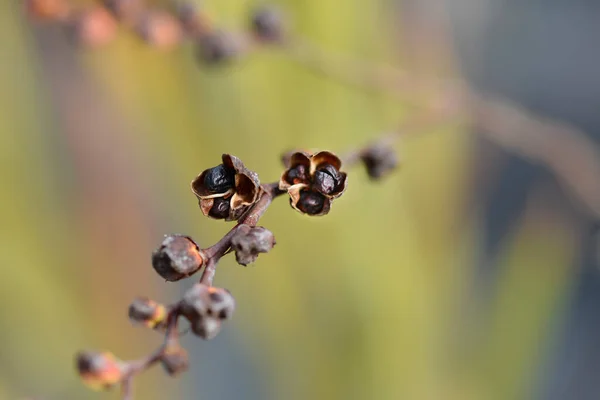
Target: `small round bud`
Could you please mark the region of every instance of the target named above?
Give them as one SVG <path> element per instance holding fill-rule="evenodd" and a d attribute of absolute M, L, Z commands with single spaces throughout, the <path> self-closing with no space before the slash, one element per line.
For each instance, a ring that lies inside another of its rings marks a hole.
<path fill-rule="evenodd" d="M 164 325 L 168 313 L 165 306 L 147 298 L 140 297 L 135 299 L 130 305 L 128 314 L 131 321 L 135 323 L 139 323 L 153 329 Z"/>
<path fill-rule="evenodd" d="M 84 351 L 76 354 L 76 367 L 82 380 L 85 385 L 95 390 L 100 390 L 107 389 L 119 382 L 123 376 L 123 370 L 122 365 L 111 353 L 105 352 Z"/>
<path fill-rule="evenodd" d="M 243 225 L 233 237 L 231 241 L 231 246 L 236 255 L 236 259 L 238 263 L 245 266 L 255 261 L 260 253 L 266 253 L 272 249 L 276 242 L 272 232 L 263 227 L 250 227 Z"/>
<path fill-rule="evenodd" d="M 226 63 L 239 54 L 238 45 L 232 35 L 222 31 L 216 30 L 200 36 L 197 43 L 198 48 L 197 53 L 198 59 L 203 63 L 209 65 L 216 65 Z"/>
<path fill-rule="evenodd" d="M 168 281 L 176 281 L 187 277 L 198 271 L 204 263 L 203 254 L 197 245 L 190 237 L 181 235 L 167 235 L 160 246 L 152 255 L 152 263 L 153 267 L 159 275 Z"/>
<path fill-rule="evenodd" d="M 226 168 L 223 164 L 217 166 L 208 170 L 204 177 L 204 185 L 210 192 L 215 193 L 225 193 L 234 186 L 235 182 L 235 171 L 231 169 Z"/>
<path fill-rule="evenodd" d="M 68 16 L 70 9 L 67 0 L 26 0 L 24 3 L 26 12 L 29 17 L 38 20 L 54 21 L 63 20 Z"/>
<path fill-rule="evenodd" d="M 211 317 L 205 317 L 197 320 L 191 323 L 191 329 L 194 334 L 204 339 L 209 340 L 213 338 L 220 332 L 221 326 L 221 320 Z"/>
<path fill-rule="evenodd" d="M 224 219 L 228 217 L 230 213 L 230 198 L 218 197 L 214 198 L 213 205 L 209 212 L 209 216 L 216 219 Z"/>
<path fill-rule="evenodd" d="M 266 42 L 277 42 L 282 40 L 284 35 L 283 24 L 283 16 L 279 9 L 271 6 L 265 6 L 256 10 L 253 14 L 251 24 L 252 31 L 256 36 L 259 39 Z"/>
<path fill-rule="evenodd" d="M 362 153 L 361 158 L 367 170 L 369 177 L 374 180 L 381 178 L 397 167 L 398 163 L 398 158 L 392 147 L 377 145 L 367 149 Z"/>
<path fill-rule="evenodd" d="M 76 15 L 71 23 L 70 29 L 70 33 L 74 41 L 78 44 L 87 47 L 99 47 L 108 44 L 116 37 L 117 31 L 117 24 L 113 16 L 104 8 L 100 6 L 95 6 Z"/>
<path fill-rule="evenodd" d="M 139 20 L 136 29 L 140 36 L 149 44 L 154 47 L 167 50 L 174 47 L 182 41 L 183 33 L 179 21 L 168 13 L 163 11 L 149 11 L 144 13 L 143 17 Z"/>
<path fill-rule="evenodd" d="M 187 370 L 189 366 L 189 359 L 188 354 L 186 350 L 177 345 L 178 346 L 171 346 L 165 349 L 164 353 L 160 361 L 163 367 L 167 373 L 171 376 L 175 376 Z"/>
<path fill-rule="evenodd" d="M 320 193 L 312 191 L 305 190 L 300 193 L 300 197 L 298 202 L 296 206 L 300 211 L 310 215 L 314 215 L 318 214 L 322 212 L 324 207 L 326 198 Z"/>

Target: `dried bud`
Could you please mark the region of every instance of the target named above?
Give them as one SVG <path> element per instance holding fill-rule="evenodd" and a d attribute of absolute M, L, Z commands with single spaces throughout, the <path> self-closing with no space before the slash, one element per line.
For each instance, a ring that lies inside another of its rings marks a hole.
<path fill-rule="evenodd" d="M 103 0 L 103 3 L 108 10 L 117 18 L 123 21 L 132 21 L 141 13 L 144 8 L 144 4 L 143 0 Z"/>
<path fill-rule="evenodd" d="M 258 39 L 267 42 L 278 42 L 282 40 L 284 36 L 283 21 L 283 17 L 281 12 L 278 8 L 271 6 L 264 6 L 254 11 L 251 22 L 251 27 L 253 32 Z"/>
<path fill-rule="evenodd" d="M 392 147 L 387 146 L 375 145 L 362 152 L 361 158 L 367 170 L 369 177 L 374 180 L 379 179 L 390 172 L 398 166 L 398 158 Z"/>
<path fill-rule="evenodd" d="M 236 255 L 236 259 L 238 263 L 245 266 L 255 261 L 260 253 L 266 253 L 272 249 L 275 244 L 275 240 L 272 232 L 263 227 L 250 227 L 244 224 L 233 237 L 231 241 L 231 245 Z"/>
<path fill-rule="evenodd" d="M 64 20 L 69 14 L 70 8 L 66 0 L 27 0 L 23 3 L 25 4 L 25 10 L 28 16 L 34 19 L 52 21 Z"/>
<path fill-rule="evenodd" d="M 119 382 L 123 376 L 124 369 L 121 362 L 114 357 L 111 353 L 105 352 L 99 352 L 85 351 L 77 354 L 76 359 L 76 367 L 81 378 L 85 385 L 95 390 L 100 390 L 107 389 Z"/>
<path fill-rule="evenodd" d="M 135 299 L 130 305 L 128 314 L 131 321 L 135 323 L 140 323 L 148 327 L 153 329 L 164 325 L 168 313 L 165 306 L 147 298 L 141 297 Z"/>
<path fill-rule="evenodd" d="M 197 245 L 190 237 L 181 235 L 167 235 L 160 246 L 152 255 L 152 263 L 154 268 L 159 275 L 168 281 L 176 281 L 187 277 L 198 271 L 204 263 L 204 255 Z"/>
<path fill-rule="evenodd" d="M 215 30 L 200 36 L 197 42 L 197 57 L 202 64 L 209 65 L 220 65 L 233 60 L 240 52 L 240 45 L 232 34 L 219 30 Z"/>
<path fill-rule="evenodd" d="M 205 317 L 197 320 L 191 323 L 191 329 L 194 334 L 204 339 L 209 340 L 213 338 L 220 332 L 221 326 L 221 320 L 211 317 Z"/>
<path fill-rule="evenodd" d="M 117 31 L 117 24 L 113 16 L 104 8 L 100 6 L 95 6 L 79 13 L 74 17 L 69 28 L 70 35 L 77 44 L 87 47 L 99 47 L 108 44 L 116 37 Z"/>
<path fill-rule="evenodd" d="M 189 320 L 192 325 L 198 320 L 206 318 L 229 319 L 232 315 L 235 309 L 235 301 L 230 292 L 222 288 L 211 287 L 203 284 L 196 284 L 184 294 L 181 306 L 181 313 Z"/>
<path fill-rule="evenodd" d="M 189 359 L 187 351 L 178 345 L 174 346 L 170 346 L 166 348 L 163 355 L 160 360 L 163 367 L 167 373 L 171 376 L 175 376 L 187 370 L 189 366 Z"/>
<path fill-rule="evenodd" d="M 167 50 L 172 48 L 179 44 L 183 38 L 183 32 L 178 20 L 170 14 L 164 11 L 148 11 L 143 14 L 135 28 L 139 34 L 146 42 L 154 47 Z"/>

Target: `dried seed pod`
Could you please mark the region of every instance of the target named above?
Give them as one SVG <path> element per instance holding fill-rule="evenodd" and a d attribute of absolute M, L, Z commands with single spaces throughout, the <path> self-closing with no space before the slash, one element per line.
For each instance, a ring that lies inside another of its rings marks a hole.
<path fill-rule="evenodd" d="M 207 312 L 207 316 L 215 317 L 221 320 L 230 319 L 235 310 L 235 299 L 227 289 L 214 287 L 209 287 L 208 291 L 209 301 Z"/>
<path fill-rule="evenodd" d="M 167 50 L 173 48 L 181 42 L 183 38 L 183 32 L 178 20 L 166 11 L 145 11 L 136 25 L 136 30 L 141 37 L 149 44 L 157 48 Z"/>
<path fill-rule="evenodd" d="M 152 329 L 164 326 L 168 313 L 165 306 L 145 297 L 138 297 L 130 305 L 128 312 L 129 317 L 132 322 L 142 324 Z"/>
<path fill-rule="evenodd" d="M 347 184 L 347 174 L 340 171 L 342 163 L 340 159 L 333 153 L 326 151 L 322 151 L 310 156 L 311 166 L 312 188 L 332 199 L 334 199 L 342 195 L 346 188 Z"/>
<path fill-rule="evenodd" d="M 204 255 L 195 242 L 190 237 L 182 235 L 167 235 L 160 246 L 152 255 L 152 263 L 154 268 L 159 275 L 168 281 L 176 281 L 187 277 L 198 271 L 204 263 Z"/>
<path fill-rule="evenodd" d="M 170 346 L 166 348 L 163 355 L 160 360 L 161 363 L 166 372 L 171 376 L 175 376 L 187 370 L 189 366 L 189 359 L 187 351 L 178 345 Z"/>
<path fill-rule="evenodd" d="M 191 184 L 192 192 L 197 196 L 203 214 L 217 219 L 224 219 L 229 221 L 239 219 L 251 205 L 257 201 L 261 191 L 260 182 L 256 173 L 247 169 L 239 158 L 228 154 L 222 154 L 222 164 L 204 171 L 193 180 Z"/>
<path fill-rule="evenodd" d="M 70 12 L 70 8 L 67 0 L 26 0 L 24 3 L 25 11 L 29 17 L 36 20 L 57 21 L 65 20 L 68 16 Z"/>
<path fill-rule="evenodd" d="M 369 177 L 374 180 L 379 179 L 386 175 L 398 166 L 398 157 L 394 150 L 389 146 L 375 145 L 368 148 L 361 153 L 361 158 L 366 168 Z"/>
<path fill-rule="evenodd" d="M 288 189 L 288 193 L 290 196 L 290 205 L 299 212 L 312 216 L 319 216 L 326 215 L 330 210 L 332 199 L 314 190 L 310 190 L 308 186 L 300 184 L 301 185 L 294 185 Z"/>
<path fill-rule="evenodd" d="M 262 6 L 254 11 L 251 20 L 251 29 L 255 36 L 260 40 L 266 42 L 281 42 L 284 38 L 284 20 L 281 10 L 273 6 Z"/>
<path fill-rule="evenodd" d="M 85 385 L 95 390 L 102 390 L 110 388 L 122 379 L 124 371 L 123 364 L 110 353 L 106 352 L 82 351 L 76 355 L 76 367 L 82 380 Z"/>
<path fill-rule="evenodd" d="M 212 339 L 220 332 L 221 328 L 221 320 L 213 317 L 205 317 L 194 321 L 191 325 L 191 329 L 194 334 L 204 339 L 208 340 Z"/>
<path fill-rule="evenodd" d="M 94 6 L 78 13 L 72 19 L 68 28 L 70 35 L 75 42 L 79 45 L 93 48 L 103 46 L 111 42 L 117 36 L 117 24 L 114 18 L 104 7 L 98 6 Z"/>
<path fill-rule="evenodd" d="M 233 237 L 231 240 L 231 246 L 236 255 L 236 259 L 238 263 L 245 266 L 255 261 L 260 253 L 266 253 L 271 250 L 276 243 L 272 232 L 263 227 L 250 227 L 244 224 Z"/>

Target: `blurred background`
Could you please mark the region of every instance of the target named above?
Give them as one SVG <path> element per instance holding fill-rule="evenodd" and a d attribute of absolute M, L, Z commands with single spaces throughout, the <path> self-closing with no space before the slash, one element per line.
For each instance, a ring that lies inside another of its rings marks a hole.
<path fill-rule="evenodd" d="M 326 218 L 308 218 L 293 211 L 284 199 L 275 202 L 261 222 L 278 238 L 275 249 L 245 269 L 228 256 L 220 263 L 215 284 L 232 290 L 238 305 L 235 317 L 210 343 L 190 336 L 183 341 L 193 356 L 189 372 L 172 380 L 157 366 L 135 380 L 136 399 L 400 399 L 421 400 L 600 399 L 600 280 L 592 218 L 545 166 L 503 148 L 462 124 L 441 122 L 422 134 L 398 144 L 403 166 L 382 182 L 370 182 L 362 168 L 351 170 L 349 188 Z M 237 155 L 266 182 L 280 178 L 280 153 L 296 147 L 328 149 L 342 153 L 398 128 L 415 113 L 414 104 L 382 91 L 362 90 L 301 66 L 277 49 L 260 48 L 230 66 L 212 67 L 200 64 L 190 41 L 167 53 L 148 45 L 123 26 L 114 41 L 95 50 L 75 46 L 60 24 L 32 22 L 25 14 L 20 0 L 0 3 L 0 35 L 4 56 L 0 66 L 0 177 L 5 187 L 0 196 L 0 258 L 3 274 L 0 284 L 0 399 L 119 399 L 119 392 L 97 393 L 85 389 L 74 372 L 74 354 L 82 348 L 106 349 L 127 360 L 143 356 L 160 344 L 161 335 L 130 325 L 126 308 L 135 296 L 144 295 L 166 303 L 174 301 L 194 282 L 165 283 L 151 268 L 150 255 L 166 233 L 187 233 L 205 248 L 217 241 L 232 225 L 203 217 L 188 184 L 202 170 L 220 163 L 222 152 Z M 284 9 L 294 32 L 325 50 L 350 56 L 362 62 L 400 66 L 421 82 L 466 77 L 474 87 L 582 129 L 592 141 L 598 140 L 600 87 L 597 38 L 600 33 L 600 2 L 577 0 L 417 0 L 389 1 L 282 0 L 274 3 Z M 204 1 L 203 6 L 221 28 L 245 30 L 254 2 L 234 0 Z M 72 0 L 74 6 L 90 5 L 92 1 Z"/>

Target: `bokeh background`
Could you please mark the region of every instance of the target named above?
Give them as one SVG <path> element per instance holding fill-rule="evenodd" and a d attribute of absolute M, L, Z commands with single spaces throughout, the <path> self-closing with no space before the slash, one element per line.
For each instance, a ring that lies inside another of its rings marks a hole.
<path fill-rule="evenodd" d="M 400 399 L 423 400 L 600 399 L 600 280 L 592 221 L 546 168 L 497 146 L 458 123 L 441 124 L 399 145 L 403 167 L 381 183 L 370 182 L 360 168 L 351 171 L 349 188 L 326 218 L 308 218 L 293 211 L 284 199 L 276 202 L 261 221 L 278 239 L 274 250 L 246 269 L 229 257 L 220 264 L 215 284 L 229 288 L 239 302 L 234 320 L 210 343 L 189 336 L 184 342 L 192 355 L 191 371 L 173 381 L 157 367 L 136 379 L 136 399 Z M 151 270 L 150 255 L 165 233 L 188 233 L 206 247 L 218 240 L 231 225 L 203 218 L 188 184 L 201 170 L 218 164 L 223 151 L 238 156 L 266 182 L 279 179 L 281 152 L 298 147 L 330 149 L 342 153 L 397 128 L 415 112 L 414 107 L 385 92 L 361 90 L 303 68 L 278 50 L 260 49 L 233 66 L 209 69 L 196 61 L 192 42 L 166 53 L 148 46 L 125 28 L 110 45 L 95 50 L 76 48 L 59 25 L 31 23 L 18 0 L 0 3 L 0 41 L 4 55 L 0 67 L 0 176 L 4 185 L 0 195 L 0 317 L 0 399 L 118 399 L 118 392 L 94 393 L 81 386 L 75 373 L 73 355 L 82 348 L 108 349 L 124 359 L 138 358 L 160 344 L 161 335 L 131 326 L 126 315 L 128 303 L 139 294 L 167 303 L 176 300 L 192 282 L 165 283 Z M 430 0 L 379 1 L 289 0 L 275 3 L 285 9 L 295 32 L 324 49 L 368 62 L 400 66 L 424 81 L 463 75 L 476 87 L 584 129 L 591 139 L 598 139 L 600 87 L 597 43 L 600 9 L 596 1 Z M 206 1 L 203 5 L 223 28 L 244 29 L 253 2 L 234 0 Z"/>

